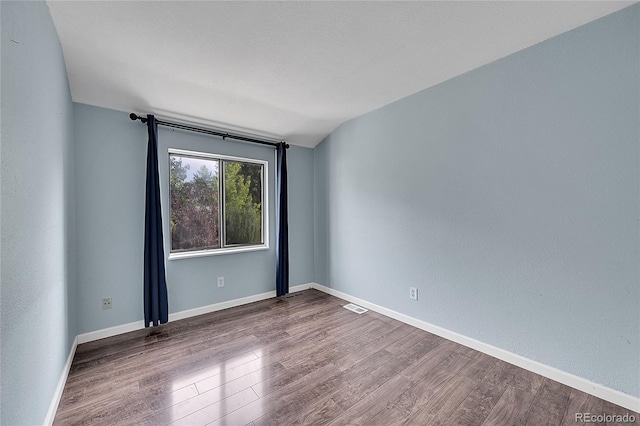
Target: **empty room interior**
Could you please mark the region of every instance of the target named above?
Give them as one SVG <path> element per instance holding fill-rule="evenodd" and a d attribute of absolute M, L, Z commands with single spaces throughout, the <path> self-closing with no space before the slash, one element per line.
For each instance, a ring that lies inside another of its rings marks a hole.
<path fill-rule="evenodd" d="M 427 2 L 1 1 L 0 291 L 0 425 L 171 424 L 491 425 L 640 424 L 640 4 L 631 2 Z"/>

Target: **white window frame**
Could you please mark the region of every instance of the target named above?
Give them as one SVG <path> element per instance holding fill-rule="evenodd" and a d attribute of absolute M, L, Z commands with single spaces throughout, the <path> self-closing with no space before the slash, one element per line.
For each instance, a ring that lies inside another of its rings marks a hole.
<path fill-rule="evenodd" d="M 172 253 L 171 231 L 169 228 L 169 254 L 168 259 L 173 260 L 197 257 L 256 251 L 269 249 L 269 214 L 268 195 L 269 181 L 268 162 L 264 160 L 246 158 L 194 151 L 173 148 L 169 148 L 167 158 L 169 166 L 167 182 L 168 194 L 169 201 L 167 209 L 169 219 L 171 215 L 170 162 L 171 155 L 179 155 L 216 160 L 220 160 L 220 195 L 221 199 L 220 220 L 220 233 L 221 247 L 212 249 L 202 249 L 186 251 Z M 259 164 L 263 166 L 262 189 L 262 204 L 261 208 L 262 222 L 262 236 L 263 240 L 262 244 L 222 247 L 223 243 L 225 220 L 223 215 L 224 205 L 224 199 L 223 178 L 224 174 L 222 161 L 229 161 Z"/>

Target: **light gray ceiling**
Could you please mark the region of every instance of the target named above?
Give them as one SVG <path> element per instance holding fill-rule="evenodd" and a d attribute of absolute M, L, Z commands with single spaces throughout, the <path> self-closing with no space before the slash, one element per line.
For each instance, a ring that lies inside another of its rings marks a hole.
<path fill-rule="evenodd" d="M 313 147 L 343 122 L 625 7 L 633 2 L 280 2 L 112 1 L 48 1 L 49 7 L 62 44 L 73 101 L 129 112 L 145 113 L 286 140 L 292 144 Z"/>

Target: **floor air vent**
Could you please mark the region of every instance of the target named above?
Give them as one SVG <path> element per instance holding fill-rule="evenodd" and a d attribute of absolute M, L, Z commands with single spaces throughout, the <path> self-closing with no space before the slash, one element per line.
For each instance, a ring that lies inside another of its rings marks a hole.
<path fill-rule="evenodd" d="M 368 310 L 364 308 L 354 304 L 350 303 L 351 304 L 344 305 L 343 307 L 358 314 L 361 314 L 367 312 Z"/>

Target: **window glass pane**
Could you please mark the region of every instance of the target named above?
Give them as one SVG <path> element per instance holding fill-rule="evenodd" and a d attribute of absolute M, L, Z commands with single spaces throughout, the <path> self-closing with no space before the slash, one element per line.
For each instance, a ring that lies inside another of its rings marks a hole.
<path fill-rule="evenodd" d="M 170 166 L 171 252 L 178 251 L 220 248 L 219 199 L 219 160 L 175 155 L 170 155 Z"/>
<path fill-rule="evenodd" d="M 263 166 L 260 164 L 229 161 L 224 161 L 224 204 L 225 226 L 225 245 L 239 245 L 262 244 L 262 198 Z"/>

